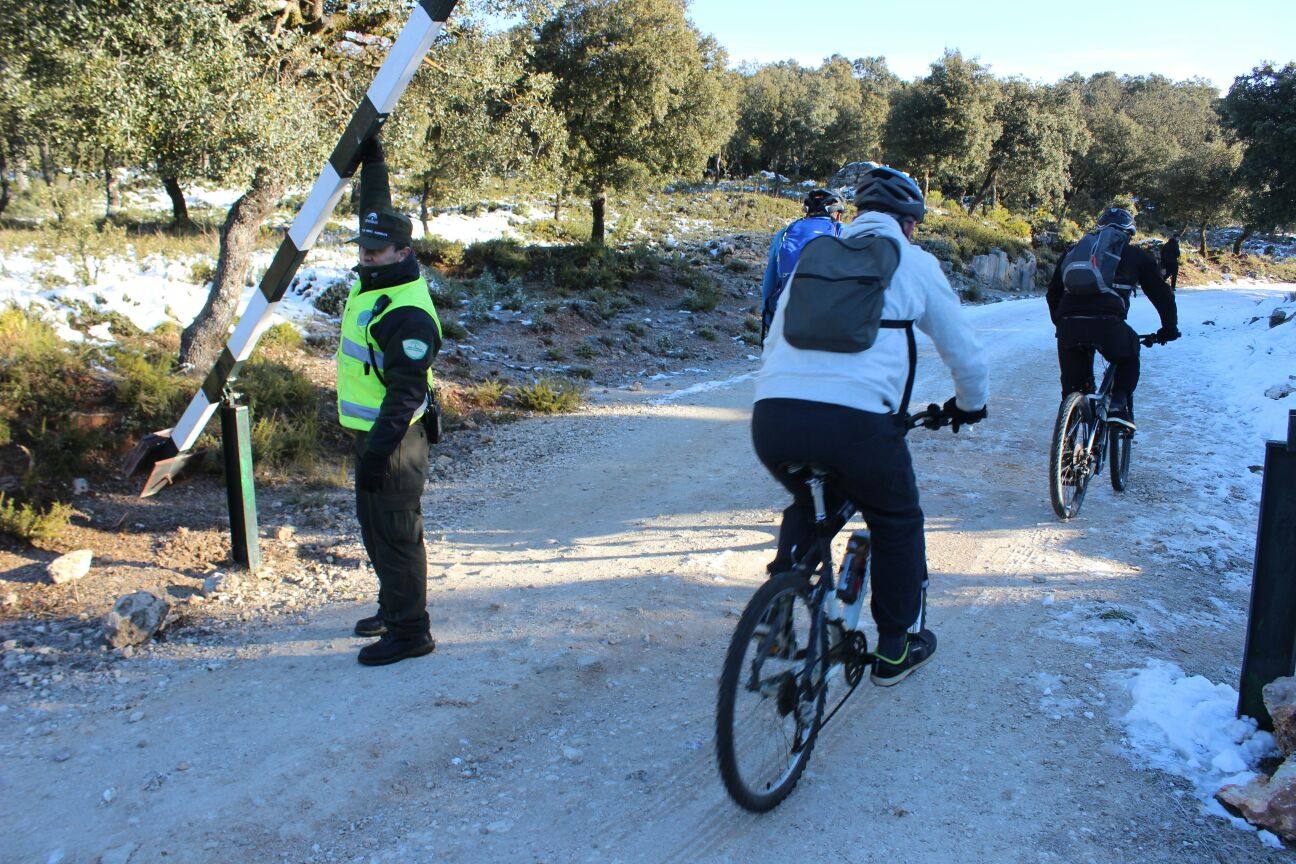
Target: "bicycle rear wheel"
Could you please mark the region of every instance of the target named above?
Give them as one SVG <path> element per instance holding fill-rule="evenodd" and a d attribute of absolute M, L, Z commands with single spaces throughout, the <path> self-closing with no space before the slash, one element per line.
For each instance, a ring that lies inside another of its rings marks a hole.
<path fill-rule="evenodd" d="M 1065 521 L 1078 515 L 1090 477 L 1090 456 L 1087 449 L 1090 427 L 1084 394 L 1076 392 L 1067 395 L 1060 406 L 1054 430 L 1050 454 L 1049 485 L 1052 506 L 1059 518 Z"/>
<path fill-rule="evenodd" d="M 1113 431 L 1110 435 L 1110 476 L 1113 489 L 1119 493 L 1127 490 L 1132 446 L 1132 436 L 1127 432 L 1117 432 Z"/>
<path fill-rule="evenodd" d="M 796 573 L 776 574 L 757 591 L 742 614 L 729 646 L 720 680 L 716 718 L 716 755 L 721 778 L 734 801 L 748 811 L 763 812 L 772 809 L 791 793 L 808 763 L 822 720 L 825 705 L 828 643 L 827 629 L 819 608 L 812 606 L 808 582 Z M 805 659 L 813 631 L 817 647 L 815 661 Z"/>

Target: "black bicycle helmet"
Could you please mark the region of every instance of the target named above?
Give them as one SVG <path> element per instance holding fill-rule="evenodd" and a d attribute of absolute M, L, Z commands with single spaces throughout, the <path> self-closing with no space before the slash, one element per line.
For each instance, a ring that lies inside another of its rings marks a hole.
<path fill-rule="evenodd" d="M 1113 226 L 1125 231 L 1132 236 L 1136 233 L 1135 217 L 1127 210 L 1119 207 L 1110 207 L 1102 213 L 1097 222 L 1098 227 Z"/>
<path fill-rule="evenodd" d="M 830 215 L 844 212 L 845 205 L 841 197 L 834 192 L 821 188 L 813 190 L 805 196 L 803 203 L 807 215 Z"/>
<path fill-rule="evenodd" d="M 917 183 L 905 173 L 886 166 L 877 166 L 866 173 L 857 186 L 855 194 L 855 206 L 863 211 L 880 211 L 903 217 L 909 217 L 919 222 L 924 220 L 926 211 L 923 193 Z"/>

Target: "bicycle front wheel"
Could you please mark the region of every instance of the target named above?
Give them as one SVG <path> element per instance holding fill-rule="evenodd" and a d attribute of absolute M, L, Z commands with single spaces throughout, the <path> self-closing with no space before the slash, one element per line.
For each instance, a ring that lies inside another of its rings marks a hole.
<path fill-rule="evenodd" d="M 1064 521 L 1078 516 L 1090 477 L 1091 461 L 1088 446 L 1090 427 L 1084 394 L 1076 392 L 1067 395 L 1060 406 L 1053 435 L 1050 456 L 1049 481 L 1051 503 L 1057 516 Z"/>
<path fill-rule="evenodd" d="M 732 799 L 744 809 L 760 813 L 772 809 L 791 793 L 808 763 L 822 720 L 825 705 L 828 644 L 827 629 L 819 608 L 812 606 L 808 582 L 796 573 L 776 574 L 757 591 L 740 618 L 725 659 L 719 687 L 716 721 L 716 749 L 719 772 Z"/>
<path fill-rule="evenodd" d="M 1112 432 L 1110 436 L 1110 476 L 1113 489 L 1118 492 L 1127 490 L 1132 446 L 1132 436 L 1126 432 Z"/>

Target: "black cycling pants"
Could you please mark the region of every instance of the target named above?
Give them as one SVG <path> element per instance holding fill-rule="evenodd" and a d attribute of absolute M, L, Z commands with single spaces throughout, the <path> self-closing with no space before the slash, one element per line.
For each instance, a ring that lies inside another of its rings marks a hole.
<path fill-rule="evenodd" d="M 785 476 L 779 468 L 790 463 L 815 463 L 832 471 L 839 480 L 825 487 L 830 512 L 842 504 L 842 493 L 861 510 L 872 536 L 872 612 L 880 634 L 898 637 L 916 622 L 920 612 L 922 589 L 927 577 L 923 523 L 914 474 L 902 427 L 894 415 L 872 413 L 826 403 L 789 399 L 763 399 L 754 404 L 751 432 L 756 454 L 767 469 L 792 493 L 794 501 L 784 512 L 776 564 L 783 567 L 791 563 L 794 548 L 804 548 L 814 533 L 814 507 L 808 487 Z"/>
<path fill-rule="evenodd" d="M 379 614 L 389 632 L 396 636 L 415 636 L 429 631 L 429 616 L 427 610 L 427 565 L 421 504 L 429 457 L 429 444 L 423 422 L 412 424 L 388 461 L 388 474 L 380 491 L 356 490 L 357 514 L 364 546 L 379 580 Z M 365 433 L 356 433 L 355 440 L 357 460 L 364 447 Z"/>
<path fill-rule="evenodd" d="M 1057 337 L 1062 393 L 1063 397 L 1072 392 L 1094 392 L 1093 370 L 1095 349 L 1109 362 L 1116 366 L 1113 383 L 1113 394 L 1132 395 L 1138 383 L 1140 373 L 1139 344 L 1137 333 L 1122 320 L 1113 318 L 1061 318 L 1057 325 Z"/>

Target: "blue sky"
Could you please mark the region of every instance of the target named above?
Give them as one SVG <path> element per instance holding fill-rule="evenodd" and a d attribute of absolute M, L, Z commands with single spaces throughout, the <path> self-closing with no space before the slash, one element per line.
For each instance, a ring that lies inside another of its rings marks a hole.
<path fill-rule="evenodd" d="M 1018 75 L 1049 82 L 1075 71 L 1086 73 L 1108 70 L 1131 74 L 1162 73 L 1173 78 L 1204 77 L 1226 90 L 1234 78 L 1267 59 L 1281 63 L 1296 60 L 1296 0 L 1184 0 L 1180 2 L 1046 3 L 1015 0 L 913 0 L 886 4 L 862 2 L 776 2 L 772 0 L 691 0 L 690 17 L 701 30 L 714 34 L 730 53 L 733 62 L 793 59 L 812 66 L 835 52 L 849 57 L 885 55 L 892 70 L 906 79 L 922 75 L 947 46 L 988 63 L 999 76 Z"/>

